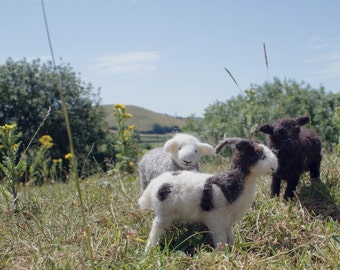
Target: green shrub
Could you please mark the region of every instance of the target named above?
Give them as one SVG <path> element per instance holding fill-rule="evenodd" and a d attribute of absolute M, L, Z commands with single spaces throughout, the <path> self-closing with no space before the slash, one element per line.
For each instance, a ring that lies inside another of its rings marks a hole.
<path fill-rule="evenodd" d="M 6 124 L 0 127 L 0 150 L 1 156 L 0 165 L 0 169 L 2 172 L 2 179 L 0 185 L 0 190 L 3 196 L 6 198 L 7 202 L 12 202 L 15 208 L 16 207 L 18 200 L 19 189 L 23 180 L 23 176 L 26 170 L 27 165 L 25 160 L 20 157 L 21 141 L 20 141 L 22 133 L 18 132 L 16 124 Z"/>

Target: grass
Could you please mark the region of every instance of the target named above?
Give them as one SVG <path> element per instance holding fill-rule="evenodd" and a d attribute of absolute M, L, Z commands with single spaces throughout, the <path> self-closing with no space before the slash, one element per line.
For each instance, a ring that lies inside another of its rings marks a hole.
<path fill-rule="evenodd" d="M 257 195 L 253 205 L 244 218 L 237 223 L 234 230 L 236 242 L 233 247 L 215 251 L 208 245 L 209 241 L 207 234 L 199 232 L 192 236 L 193 231 L 176 226 L 168 232 L 161 246 L 154 249 L 148 254 L 144 254 L 145 243 L 151 226 L 152 213 L 141 212 L 136 202 L 139 196 L 139 184 L 137 176 L 115 176 L 97 175 L 82 181 L 81 186 L 88 225 L 90 229 L 96 269 L 318 269 L 340 269 L 340 227 L 339 223 L 340 195 L 340 173 L 338 167 L 339 157 L 325 155 L 322 167 L 322 184 L 310 184 L 307 176 L 302 177 L 297 194 L 298 198 L 289 204 L 279 199 L 269 199 L 269 179 L 259 179 Z M 0 200 L 0 269 L 91 269 L 91 263 L 86 251 L 86 243 L 75 183 L 65 184 L 58 183 L 39 187 L 26 187 L 21 191 L 19 208 L 14 212 L 6 207 L 5 201 Z M 221 164 L 217 161 L 213 163 L 209 162 L 203 165 L 203 170 L 213 172 L 222 170 Z"/>
<path fill-rule="evenodd" d="M 164 144 L 166 140 L 170 139 L 173 135 L 174 134 L 140 134 L 140 140 L 139 145 L 142 147 L 152 147 L 150 148 L 162 147 Z"/>

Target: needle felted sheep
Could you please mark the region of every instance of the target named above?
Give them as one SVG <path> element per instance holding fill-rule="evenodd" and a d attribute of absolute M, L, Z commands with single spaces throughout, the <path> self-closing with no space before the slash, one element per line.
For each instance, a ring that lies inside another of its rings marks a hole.
<path fill-rule="evenodd" d="M 311 179 L 319 179 L 320 175 L 320 166 L 322 158 L 321 153 L 321 149 L 322 145 L 319 136 L 312 130 L 300 127 L 309 122 L 309 117 L 303 116 L 295 119 L 287 118 L 277 120 L 273 125 L 269 124 L 264 124 L 260 126 L 259 130 L 267 135 L 268 146 L 277 153 L 279 168 L 272 176 L 271 193 L 271 197 L 279 196 L 280 192 L 281 179 L 287 180 L 287 186 L 284 195 L 284 199 L 292 199 L 298 183 L 301 174 L 305 171 L 309 170 Z"/>
<path fill-rule="evenodd" d="M 192 223 L 201 222 L 206 225 L 211 233 L 215 247 L 219 244 L 232 244 L 234 241 L 233 230 L 232 228 L 235 222 L 243 216 L 248 208 L 250 207 L 255 195 L 256 185 L 256 180 L 260 175 L 270 174 L 277 169 L 277 159 L 270 149 L 264 145 L 244 139 L 236 138 L 228 138 L 219 144 L 215 150 L 217 154 L 226 144 L 233 144 L 237 147 L 228 170 L 222 173 L 214 175 L 189 171 L 167 172 L 162 174 L 153 180 L 144 191 L 143 195 L 139 198 L 138 202 L 142 210 L 153 209 L 155 215 L 146 247 L 146 251 L 150 246 L 155 246 L 165 229 L 169 229 L 174 222 Z"/>
<path fill-rule="evenodd" d="M 199 160 L 201 156 L 214 154 L 214 150 L 212 146 L 206 143 L 202 143 L 195 137 L 188 134 L 179 133 L 165 143 L 163 148 L 158 148 L 151 150 L 141 157 L 138 163 L 138 167 L 141 185 L 141 189 L 144 190 L 150 182 L 153 179 L 162 173 L 169 171 L 190 170 L 200 171 L 200 167 Z"/>

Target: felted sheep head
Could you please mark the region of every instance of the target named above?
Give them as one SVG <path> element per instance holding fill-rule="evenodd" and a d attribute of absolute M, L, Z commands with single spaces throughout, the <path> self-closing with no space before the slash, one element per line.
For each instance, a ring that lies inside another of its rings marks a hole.
<path fill-rule="evenodd" d="M 268 124 L 264 124 L 260 126 L 259 130 L 264 133 L 269 135 L 269 141 L 270 147 L 279 150 L 283 150 L 291 153 L 298 152 L 300 149 L 299 134 L 300 136 L 300 127 L 306 124 L 310 120 L 308 116 L 303 116 L 295 119 L 287 118 L 282 119 L 278 119 L 273 125 Z M 281 148 L 284 146 L 284 149 Z"/>
<path fill-rule="evenodd" d="M 227 138 L 218 145 L 215 149 L 215 153 L 218 154 L 226 144 L 234 144 L 237 151 L 234 154 L 234 166 L 235 166 L 244 173 L 247 174 L 250 172 L 255 175 L 265 175 L 272 174 L 277 169 L 278 165 L 278 160 L 274 154 L 269 148 L 264 145 L 250 140 L 239 138 Z"/>
<path fill-rule="evenodd" d="M 184 169 L 189 169 L 193 167 L 198 163 L 201 156 L 208 155 L 214 155 L 214 150 L 212 146 L 206 143 L 202 143 L 196 138 L 192 136 L 187 134 L 183 134 L 179 133 L 172 138 L 167 141 L 164 146 L 164 151 L 171 154 L 172 158 L 178 165 Z"/>

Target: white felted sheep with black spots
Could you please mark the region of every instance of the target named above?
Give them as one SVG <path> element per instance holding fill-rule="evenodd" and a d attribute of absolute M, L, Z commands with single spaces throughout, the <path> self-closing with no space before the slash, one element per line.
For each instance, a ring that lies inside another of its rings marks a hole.
<path fill-rule="evenodd" d="M 146 251 L 149 247 L 156 245 L 159 239 L 167 228 L 168 230 L 174 222 L 192 223 L 201 222 L 207 226 L 212 235 L 213 240 L 215 247 L 219 244 L 230 244 L 234 243 L 233 228 L 234 223 L 242 217 L 250 206 L 254 198 L 256 189 L 256 181 L 259 176 L 273 173 L 277 168 L 278 161 L 276 157 L 270 149 L 265 145 L 244 139 L 236 138 L 229 138 L 220 143 L 215 150 L 217 154 L 227 144 L 234 144 L 236 148 L 232 161 L 228 170 L 222 173 L 214 175 L 188 171 L 168 172 L 162 174 L 153 180 L 144 191 L 143 195 L 139 198 L 138 203 L 143 210 L 153 210 L 155 214 L 151 230 L 146 247 Z"/>
<path fill-rule="evenodd" d="M 198 171 L 200 170 L 199 158 L 205 155 L 214 155 L 214 148 L 209 144 L 200 142 L 197 138 L 191 135 L 182 133 L 178 133 L 164 144 L 164 147 L 158 148 L 151 150 L 142 156 L 138 163 L 138 167 L 141 185 L 141 189 L 143 190 L 147 187 L 151 180 L 163 173 L 169 171 L 191 170 Z"/>

